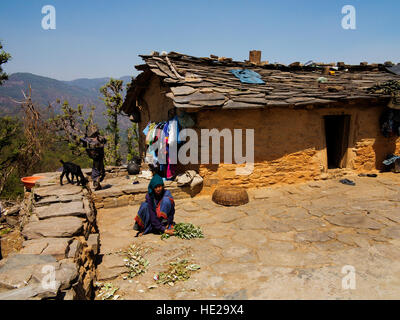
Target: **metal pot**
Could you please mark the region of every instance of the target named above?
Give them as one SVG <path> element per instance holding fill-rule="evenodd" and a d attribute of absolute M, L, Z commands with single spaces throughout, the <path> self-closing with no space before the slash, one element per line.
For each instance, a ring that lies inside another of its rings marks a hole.
<path fill-rule="evenodd" d="M 135 175 L 140 173 L 140 165 L 135 162 L 132 161 L 128 163 L 127 170 L 129 175 Z"/>

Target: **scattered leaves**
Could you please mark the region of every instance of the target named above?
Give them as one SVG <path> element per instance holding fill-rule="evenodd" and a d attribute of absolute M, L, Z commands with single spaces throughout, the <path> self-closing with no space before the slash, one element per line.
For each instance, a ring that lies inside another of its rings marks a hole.
<path fill-rule="evenodd" d="M 192 272 L 200 269 L 200 266 L 194 264 L 190 264 L 187 259 L 177 259 L 176 261 L 170 262 L 168 270 L 165 272 L 161 272 L 153 278 L 157 283 L 162 284 L 167 284 L 174 287 L 175 282 L 180 281 L 187 281 L 190 277 Z"/>
<path fill-rule="evenodd" d="M 125 265 L 129 270 L 128 277 L 131 278 L 145 273 L 149 265 L 149 261 L 143 257 L 149 251 L 147 250 L 135 245 L 131 245 L 128 250 L 129 251 L 123 252 L 128 256 L 124 259 Z"/>
<path fill-rule="evenodd" d="M 105 283 L 104 285 L 100 283 L 97 283 L 98 286 L 102 286 L 101 287 L 99 294 L 98 293 L 97 297 L 102 299 L 103 300 L 116 300 L 120 298 L 120 296 L 114 294 L 120 289 L 117 287 L 113 287 L 115 286 L 111 283 Z"/>

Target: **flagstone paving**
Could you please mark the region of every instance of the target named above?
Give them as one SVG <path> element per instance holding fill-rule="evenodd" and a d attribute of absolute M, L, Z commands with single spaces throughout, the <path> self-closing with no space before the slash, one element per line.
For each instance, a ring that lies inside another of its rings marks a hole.
<path fill-rule="evenodd" d="M 335 299 L 400 299 L 400 175 L 386 173 L 374 178 L 351 176 L 345 176 L 356 182 L 356 186 L 343 185 L 336 179 L 255 191 L 251 193 L 251 202 L 241 207 L 224 207 L 214 204 L 208 196 L 176 201 L 176 222 L 190 222 L 201 227 L 205 235 L 204 239 L 183 240 L 173 237 L 163 241 L 158 234 L 135 238 L 132 228 L 138 205 L 109 209 L 98 210 L 98 222 L 100 233 L 100 253 L 104 255 L 98 269 L 98 281 L 109 282 L 120 288 L 117 293 L 124 299 Z M 188 281 L 177 283 L 173 286 L 159 285 L 155 287 L 154 274 L 167 269 L 168 263 L 178 257 L 187 258 L 202 267 L 194 273 Z M 150 262 L 147 272 L 130 280 L 122 280 L 127 270 L 123 265 L 124 256 L 118 253 L 120 249 L 125 250 L 130 244 L 137 244 L 150 250 L 145 256 Z M 347 273 L 341 273 L 344 266 L 353 266 L 355 271 L 355 289 L 348 289 Z"/>

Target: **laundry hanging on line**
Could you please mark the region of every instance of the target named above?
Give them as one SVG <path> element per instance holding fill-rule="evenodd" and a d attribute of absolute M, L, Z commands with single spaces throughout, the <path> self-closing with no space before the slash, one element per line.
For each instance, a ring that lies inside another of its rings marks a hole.
<path fill-rule="evenodd" d="M 168 180 L 175 176 L 175 165 L 177 162 L 177 155 L 170 153 L 170 150 L 177 150 L 179 143 L 185 142 L 180 140 L 179 139 L 179 133 L 182 128 L 178 116 L 175 116 L 168 121 L 158 122 L 149 122 L 143 132 L 146 136 L 147 152 L 150 156 L 149 162 L 155 165 L 160 164 L 160 170 Z M 190 123 L 186 115 L 186 122 Z"/>

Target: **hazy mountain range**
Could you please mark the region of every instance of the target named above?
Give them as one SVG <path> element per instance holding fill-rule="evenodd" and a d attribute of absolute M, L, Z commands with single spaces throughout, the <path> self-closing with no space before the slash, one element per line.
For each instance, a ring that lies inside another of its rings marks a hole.
<path fill-rule="evenodd" d="M 29 73 L 15 73 L 10 75 L 8 80 L 0 87 L 0 116 L 8 115 L 13 116 L 18 115 L 20 111 L 18 104 L 14 100 L 19 101 L 23 100 L 22 89 L 26 92 L 30 84 L 32 89 L 32 100 L 40 106 L 45 107 L 50 103 L 54 105 L 58 99 L 62 102 L 66 100 L 75 108 L 78 104 L 82 104 L 86 107 L 92 105 L 96 105 L 95 120 L 103 128 L 106 124 L 106 120 L 103 114 L 105 107 L 103 103 L 100 99 L 101 94 L 99 91 L 100 87 L 106 84 L 110 78 L 101 78 L 87 79 L 83 78 L 70 81 L 62 81 Z M 125 130 L 131 123 L 127 117 L 121 117 L 121 131 Z M 119 78 L 124 81 L 124 86 L 132 80 L 130 75 Z M 55 112 L 59 112 L 58 108 Z"/>

